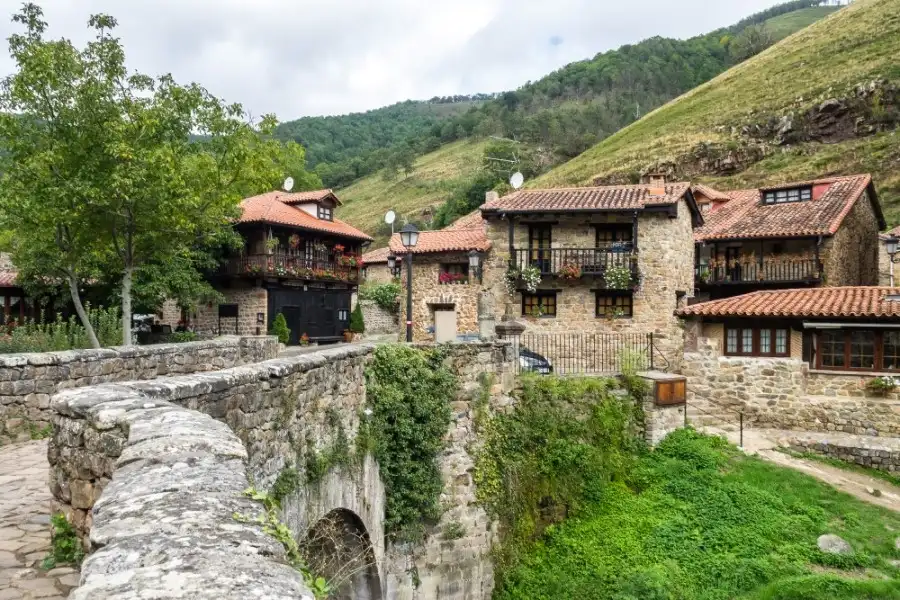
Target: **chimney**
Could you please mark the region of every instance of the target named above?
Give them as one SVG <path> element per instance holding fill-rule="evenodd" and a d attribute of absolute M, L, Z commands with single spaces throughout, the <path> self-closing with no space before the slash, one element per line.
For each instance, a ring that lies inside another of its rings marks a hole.
<path fill-rule="evenodd" d="M 654 188 L 664 188 L 666 183 L 666 175 L 663 173 L 650 173 L 647 175 L 649 187 Z"/>
<path fill-rule="evenodd" d="M 485 203 L 488 203 L 497 200 L 499 200 L 499 193 L 495 191 L 491 190 L 492 191 L 487 191 L 485 194 Z"/>

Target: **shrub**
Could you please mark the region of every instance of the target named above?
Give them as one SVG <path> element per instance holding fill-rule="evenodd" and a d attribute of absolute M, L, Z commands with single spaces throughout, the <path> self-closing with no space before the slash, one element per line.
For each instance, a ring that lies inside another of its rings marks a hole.
<path fill-rule="evenodd" d="M 179 332 L 177 331 L 170 334 L 168 341 L 172 343 L 183 343 L 197 341 L 198 336 L 195 332 L 189 331 L 183 331 Z"/>
<path fill-rule="evenodd" d="M 87 348 L 91 347 L 86 330 L 74 314 L 66 320 L 58 313 L 54 321 L 43 323 L 28 318 L 21 323 L 13 322 L 5 326 L 0 326 L 0 353 L 45 352 Z M 101 346 L 106 347 L 118 345 L 122 343 L 122 331 L 120 314 L 117 308 L 93 308 L 86 306 L 87 313 Z"/>
<path fill-rule="evenodd" d="M 288 328 L 286 320 L 283 313 L 278 313 L 274 319 L 272 327 L 269 332 L 269 335 L 273 335 L 277 336 L 280 343 L 284 344 L 288 344 L 290 339 L 291 330 Z"/>
<path fill-rule="evenodd" d="M 375 284 L 367 284 L 359 288 L 359 299 L 374 301 L 377 306 L 386 311 L 396 314 L 400 308 L 397 299 L 401 292 L 401 287 L 399 283 L 393 283 Z"/>
<path fill-rule="evenodd" d="M 349 330 L 354 333 L 364 334 L 365 328 L 361 306 L 358 302 L 351 314 L 350 319 Z"/>
<path fill-rule="evenodd" d="M 84 556 L 82 545 L 74 529 L 63 513 L 57 513 L 51 516 L 52 529 L 51 534 L 51 547 L 49 553 L 42 563 L 42 567 L 49 570 L 60 564 L 70 564 L 79 565 Z"/>

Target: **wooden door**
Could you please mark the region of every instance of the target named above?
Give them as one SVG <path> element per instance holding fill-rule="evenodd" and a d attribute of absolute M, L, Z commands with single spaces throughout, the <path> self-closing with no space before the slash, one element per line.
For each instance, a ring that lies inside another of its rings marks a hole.
<path fill-rule="evenodd" d="M 529 251 L 530 265 L 538 267 L 543 275 L 552 272 L 551 257 L 552 238 L 551 231 L 552 233 L 551 225 L 543 225 L 532 225 L 529 229 Z"/>
<path fill-rule="evenodd" d="M 434 311 L 435 329 L 435 343 L 447 343 L 456 341 L 457 337 L 457 320 L 455 308 L 449 308 L 447 309 L 437 309 Z"/>

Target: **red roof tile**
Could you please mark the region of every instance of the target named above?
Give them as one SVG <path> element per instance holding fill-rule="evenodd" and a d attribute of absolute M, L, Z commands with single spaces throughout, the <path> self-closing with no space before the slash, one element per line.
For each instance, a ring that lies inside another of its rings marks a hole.
<path fill-rule="evenodd" d="M 825 287 L 827 288 L 775 290 L 758 291 L 739 296 L 696 304 L 680 309 L 675 313 L 681 316 L 738 317 L 838 318 L 859 317 L 871 318 L 900 317 L 900 301 L 887 300 L 887 295 L 900 295 L 900 288 L 880 287 Z"/>
<path fill-rule="evenodd" d="M 694 230 L 694 237 L 696 241 L 813 236 L 828 236 L 836 233 L 844 219 L 871 183 L 871 175 L 850 176 L 791 183 L 767 188 L 723 192 L 733 199 L 707 215 L 704 225 Z M 814 191 L 813 200 L 772 205 L 761 204 L 763 191 L 804 186 L 823 186 L 823 192 L 819 196 Z M 882 219 L 876 198 L 872 198 L 878 218 Z"/>
<path fill-rule="evenodd" d="M 892 235 L 900 237 L 900 226 L 898 226 L 886 231 L 879 234 L 879 238 L 883 240 Z"/>
<path fill-rule="evenodd" d="M 444 229 L 446 230 L 420 232 L 417 244 L 412 250 L 413 254 L 465 251 L 475 250 L 483 252 L 491 249 L 491 243 L 487 238 L 485 232 L 479 229 L 466 229 L 460 230 Z M 390 250 L 397 254 L 406 254 L 406 249 L 402 244 L 399 233 L 391 237 L 389 246 Z"/>
<path fill-rule="evenodd" d="M 341 202 L 331 189 L 322 189 L 318 190 L 299 192 L 285 192 L 281 191 L 272 193 L 277 194 L 277 199 L 287 204 L 292 204 L 308 202 L 317 202 L 329 197 L 335 201 L 337 205 L 341 205 Z"/>
<path fill-rule="evenodd" d="M 362 255 L 363 264 L 368 264 L 387 263 L 387 258 L 390 253 L 390 248 L 386 247 L 375 249 Z"/>
<path fill-rule="evenodd" d="M 728 194 L 702 184 L 695 184 L 691 187 L 694 194 L 701 194 L 710 200 L 721 201 L 728 201 L 732 199 Z"/>
<path fill-rule="evenodd" d="M 242 210 L 242 216 L 238 219 L 237 223 L 262 223 L 275 224 L 312 230 L 363 240 L 373 240 L 370 236 L 336 218 L 332 221 L 321 220 L 300 209 L 280 201 L 284 192 L 270 192 L 242 200 L 240 205 Z"/>
<path fill-rule="evenodd" d="M 484 204 L 480 209 L 484 212 L 535 212 L 640 209 L 650 206 L 674 204 L 690 190 L 690 182 L 679 183 L 667 183 L 664 188 L 654 188 L 648 185 L 601 186 L 572 188 L 531 189 L 521 190 Z"/>

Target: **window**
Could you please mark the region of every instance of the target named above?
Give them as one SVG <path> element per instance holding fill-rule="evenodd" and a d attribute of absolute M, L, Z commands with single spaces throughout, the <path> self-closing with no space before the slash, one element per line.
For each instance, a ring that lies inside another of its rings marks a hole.
<path fill-rule="evenodd" d="M 890 331 L 857 329 L 847 330 L 827 330 L 817 333 L 817 348 L 816 367 L 823 369 L 882 371 L 891 371 L 900 369 L 900 331 Z"/>
<path fill-rule="evenodd" d="M 764 204 L 777 204 L 804 201 L 812 199 L 812 187 L 804 187 L 802 188 L 793 188 L 787 189 L 766 191 L 764 194 Z"/>
<path fill-rule="evenodd" d="M 633 315 L 633 295 L 624 293 L 597 292 L 596 297 L 596 317 L 619 318 L 631 318 Z"/>
<path fill-rule="evenodd" d="M 552 254 L 551 250 L 552 246 L 552 226 L 547 224 L 533 225 L 529 227 L 529 264 L 538 268 L 543 275 L 552 272 Z"/>
<path fill-rule="evenodd" d="M 534 293 L 536 294 L 523 293 L 522 298 L 522 316 L 547 317 L 556 317 L 556 292 Z"/>
<path fill-rule="evenodd" d="M 319 206 L 318 209 L 318 219 L 322 220 L 333 221 L 333 209 L 329 207 Z"/>
<path fill-rule="evenodd" d="M 790 352 L 789 337 L 789 332 L 788 328 L 773 327 L 757 328 L 725 326 L 725 354 L 736 356 L 788 356 Z"/>
<path fill-rule="evenodd" d="M 440 265 L 439 282 L 441 284 L 449 284 L 466 282 L 468 279 L 468 263 L 463 263 L 461 264 L 444 264 Z"/>
<path fill-rule="evenodd" d="M 338 312 L 338 320 L 342 322 L 346 322 L 349 321 L 349 311 L 346 309 L 339 309 Z"/>
<path fill-rule="evenodd" d="M 596 235 L 595 239 L 597 248 L 607 248 L 618 244 L 623 246 L 630 245 L 633 241 L 633 226 L 630 224 L 605 224 L 596 226 Z"/>

